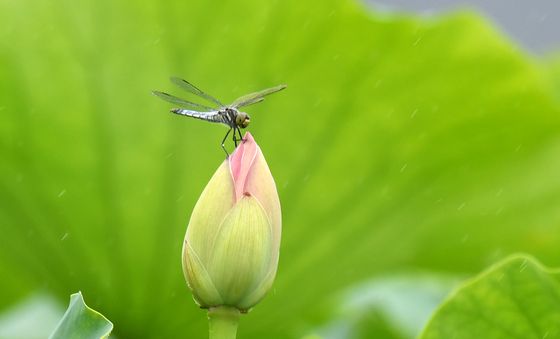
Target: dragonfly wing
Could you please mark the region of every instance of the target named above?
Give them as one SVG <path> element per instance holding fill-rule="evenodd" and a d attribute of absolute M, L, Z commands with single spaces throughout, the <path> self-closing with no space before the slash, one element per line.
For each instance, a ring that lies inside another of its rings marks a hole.
<path fill-rule="evenodd" d="M 230 106 L 236 108 L 247 106 L 253 104 L 263 101 L 265 96 L 279 91 L 284 89 L 288 86 L 284 85 L 279 85 L 274 87 L 270 88 L 257 92 L 245 95 L 235 100 Z"/>
<path fill-rule="evenodd" d="M 188 101 L 169 94 L 164 92 L 154 91 L 152 93 L 162 99 L 168 102 L 172 103 L 177 104 L 183 107 L 192 109 L 197 110 L 209 111 L 213 111 L 216 109 L 207 106 Z"/>
<path fill-rule="evenodd" d="M 185 80 L 177 77 L 171 77 L 170 79 L 173 83 L 177 85 L 183 89 L 200 97 L 212 102 L 221 107 L 225 106 L 220 102 L 220 101 L 204 92 Z"/>

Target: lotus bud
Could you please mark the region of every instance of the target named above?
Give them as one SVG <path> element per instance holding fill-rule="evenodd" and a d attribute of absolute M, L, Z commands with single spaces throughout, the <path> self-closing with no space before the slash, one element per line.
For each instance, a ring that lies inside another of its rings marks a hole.
<path fill-rule="evenodd" d="M 223 306 L 232 307 L 242 312 L 248 311 L 262 299 L 270 288 L 275 277 L 278 263 L 281 232 L 281 215 L 280 204 L 274 180 L 259 146 L 255 142 L 251 134 L 247 133 L 242 144 L 222 163 L 208 183 L 195 206 L 188 225 L 183 247 L 182 264 L 187 283 L 197 304 L 203 308 L 213 308 Z"/>

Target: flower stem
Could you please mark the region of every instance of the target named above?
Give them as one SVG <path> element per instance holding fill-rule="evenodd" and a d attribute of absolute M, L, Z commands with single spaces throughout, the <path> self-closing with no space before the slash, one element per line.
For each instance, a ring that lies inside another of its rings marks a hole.
<path fill-rule="evenodd" d="M 224 306 L 217 307 L 208 309 L 209 329 L 209 339 L 235 339 L 236 335 L 240 311 L 236 308 Z"/>

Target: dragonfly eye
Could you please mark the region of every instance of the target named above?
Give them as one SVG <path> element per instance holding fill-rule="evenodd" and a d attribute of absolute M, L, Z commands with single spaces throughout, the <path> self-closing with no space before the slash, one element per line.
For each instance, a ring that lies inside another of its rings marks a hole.
<path fill-rule="evenodd" d="M 250 122 L 250 118 L 247 114 L 243 112 L 239 112 L 236 117 L 236 125 L 242 128 L 246 128 L 249 124 Z"/>

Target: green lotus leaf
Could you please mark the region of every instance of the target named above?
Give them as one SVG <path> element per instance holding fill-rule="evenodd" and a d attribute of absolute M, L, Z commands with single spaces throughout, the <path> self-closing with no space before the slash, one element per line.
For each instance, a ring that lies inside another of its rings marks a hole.
<path fill-rule="evenodd" d="M 98 312 L 88 307 L 84 302 L 82 294 L 79 292 L 71 295 L 69 307 L 54 331 L 48 339 L 99 339 L 108 338 L 113 326 L 113 324 Z"/>
<path fill-rule="evenodd" d="M 454 338 L 458 339 L 480 337 L 491 339 L 496 338 L 560 338 L 560 270 L 550 270 L 545 268 L 533 258 L 519 255 L 505 259 L 461 286 L 449 296 L 436 312 L 420 337 L 422 339 Z"/>
<path fill-rule="evenodd" d="M 194 305 L 183 278 L 180 255 L 187 221 L 199 195 L 224 156 L 219 144 L 227 130 L 219 126 L 168 113 L 172 106 L 149 93 L 156 89 L 196 100 L 167 81 L 169 75 L 181 76 L 226 103 L 244 94 L 285 83 L 289 88 L 245 109 L 252 119 L 249 129 L 262 149 L 277 184 L 283 212 L 283 229 L 279 269 L 272 292 L 240 322 L 239 338 L 298 338 L 322 322 L 322 302 L 357 282 L 398 271 L 423 270 L 453 274 L 471 274 L 515 251 L 525 251 L 548 263 L 557 259 L 560 236 L 560 107 L 546 67 L 514 45 L 479 15 L 467 12 L 425 17 L 371 10 L 353 1 L 286 1 L 258 3 L 247 0 L 213 3 L 206 1 L 72 1 L 25 0 L 0 2 L 0 182 L 0 310 L 36 290 L 45 290 L 62 300 L 74 289 L 96 297 L 91 307 L 104 310 L 117 325 L 118 338 L 161 338 L 200 337 L 207 332 L 207 317 Z"/>

